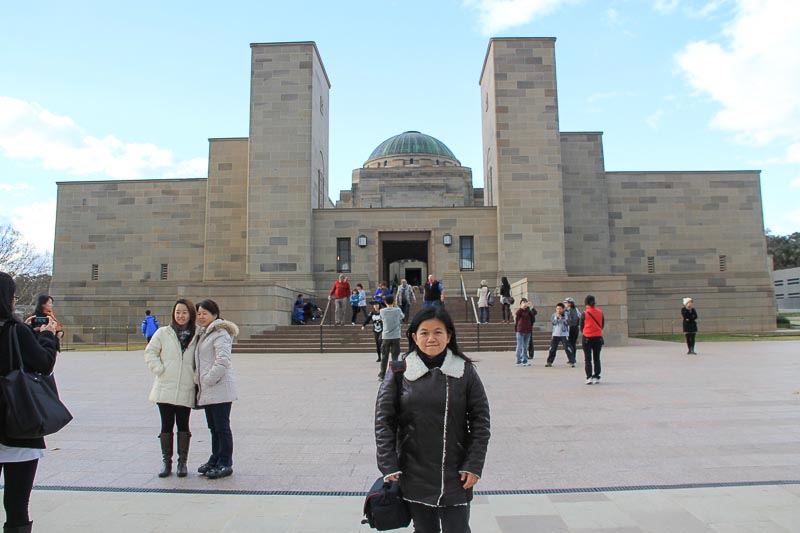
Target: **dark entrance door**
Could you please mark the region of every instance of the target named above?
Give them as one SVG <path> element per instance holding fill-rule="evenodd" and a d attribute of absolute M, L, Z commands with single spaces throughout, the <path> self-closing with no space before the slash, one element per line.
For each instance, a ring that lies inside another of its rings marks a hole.
<path fill-rule="evenodd" d="M 405 268 L 405 277 L 409 285 L 416 286 L 420 286 L 422 278 L 422 268 Z"/>
<path fill-rule="evenodd" d="M 407 261 L 418 261 L 427 265 L 429 261 L 430 234 L 426 232 L 387 232 L 380 235 L 380 246 L 379 275 L 378 281 L 387 281 L 390 285 L 393 280 L 388 278 L 391 264 L 396 262 Z M 409 268 L 406 272 L 405 277 L 413 285 L 412 279 L 408 279 L 410 272 L 416 271 L 417 277 L 421 278 L 421 268 Z"/>

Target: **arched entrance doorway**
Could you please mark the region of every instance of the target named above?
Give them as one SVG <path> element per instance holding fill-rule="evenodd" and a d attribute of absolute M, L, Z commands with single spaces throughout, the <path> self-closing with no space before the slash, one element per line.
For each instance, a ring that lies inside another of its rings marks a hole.
<path fill-rule="evenodd" d="M 378 281 L 397 282 L 404 277 L 411 285 L 419 285 L 427 277 L 428 265 L 430 254 L 430 232 L 379 232 L 380 252 L 378 271 Z"/>

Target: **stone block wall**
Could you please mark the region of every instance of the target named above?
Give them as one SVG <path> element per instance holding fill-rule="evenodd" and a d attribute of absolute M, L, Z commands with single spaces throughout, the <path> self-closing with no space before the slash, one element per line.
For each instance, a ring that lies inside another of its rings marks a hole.
<path fill-rule="evenodd" d="M 208 189 L 206 205 L 206 243 L 204 266 L 204 279 L 209 281 L 214 280 L 244 280 L 246 272 L 247 234 L 247 193 L 248 139 L 210 139 L 209 158 Z"/>
<path fill-rule="evenodd" d="M 564 222 L 565 252 L 568 275 L 607 275 L 611 273 L 610 254 L 610 235 L 608 219 L 608 186 L 606 182 L 602 141 L 602 133 L 561 133 L 561 142 L 563 174 Z"/>
<path fill-rule="evenodd" d="M 327 147 L 328 113 L 327 105 L 329 85 L 314 43 L 251 44 L 252 58 L 248 185 L 248 279 L 289 279 L 307 283 L 311 278 L 313 258 L 311 210 L 319 204 L 318 183 L 326 177 L 328 161 Z"/>
<path fill-rule="evenodd" d="M 497 229 L 500 270 L 518 274 L 536 271 L 565 275 L 564 223 L 562 189 L 562 159 L 558 115 L 554 38 L 512 38 L 490 40 L 481 80 L 483 128 L 483 142 L 487 169 L 492 176 L 493 202 L 498 208 Z"/>
<path fill-rule="evenodd" d="M 353 171 L 353 190 L 352 207 L 461 207 L 473 205 L 472 171 L 467 167 L 428 168 L 396 167 L 394 168 L 362 168 Z"/>
<path fill-rule="evenodd" d="M 723 171 L 715 172 L 608 172 L 612 272 L 628 275 L 631 333 L 681 333 L 679 313 L 682 297 L 693 297 L 701 320 L 700 331 L 761 331 L 775 328 L 774 294 L 768 268 L 762 216 L 759 173 L 755 171 Z"/>

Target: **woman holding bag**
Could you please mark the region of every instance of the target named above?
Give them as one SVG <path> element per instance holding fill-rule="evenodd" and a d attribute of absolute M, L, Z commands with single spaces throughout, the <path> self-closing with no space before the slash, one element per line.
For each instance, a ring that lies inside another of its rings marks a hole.
<path fill-rule="evenodd" d="M 178 452 L 177 477 L 184 477 L 188 475 L 187 460 L 191 435 L 189 425 L 191 409 L 195 406 L 194 353 L 196 342 L 196 313 L 194 305 L 188 300 L 179 298 L 174 305 L 170 324 L 157 330 L 146 347 L 144 354 L 146 364 L 155 377 L 149 400 L 158 404 L 161 421 L 161 431 L 159 435 L 162 455 L 162 467 L 158 477 L 166 477 L 171 474 L 172 468 L 174 427 L 177 426 L 177 444 Z"/>
<path fill-rule="evenodd" d="M 4 504 L 6 516 L 3 532 L 26 533 L 31 531 L 32 525 L 28 512 L 30 496 L 39 460 L 43 455 L 45 444 L 44 438 L 22 439 L 13 439 L 6 436 L 5 424 L 0 424 L 0 465 L 4 478 Z M 54 367 L 59 348 L 59 342 L 55 335 L 57 325 L 51 318 L 48 323 L 40 327 L 37 333 L 19 323 L 14 315 L 16 285 L 12 277 L 4 272 L 0 272 L 0 375 L 4 375 L 17 368 L 15 363 L 11 363 L 12 355 L 9 351 L 9 340 L 12 328 L 16 330 L 24 368 L 44 374 L 50 374 Z M 5 413 L 6 405 L 5 397 L 0 394 L 0 413 Z"/>

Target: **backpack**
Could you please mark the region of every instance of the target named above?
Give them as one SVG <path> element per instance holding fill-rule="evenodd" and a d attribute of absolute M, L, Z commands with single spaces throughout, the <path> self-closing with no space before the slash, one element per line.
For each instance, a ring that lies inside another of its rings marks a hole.
<path fill-rule="evenodd" d="M 384 480 L 380 476 L 373 484 L 366 497 L 363 510 L 364 516 L 361 522 L 379 531 L 385 531 L 407 527 L 411 522 L 411 517 L 407 502 L 402 498 L 399 483 Z M 391 361 L 391 369 L 394 379 L 399 383 L 405 370 L 405 360 Z"/>
<path fill-rule="evenodd" d="M 487 298 L 487 303 L 490 307 L 494 305 L 495 301 L 494 295 L 493 295 L 492 291 L 488 291 Z"/>

